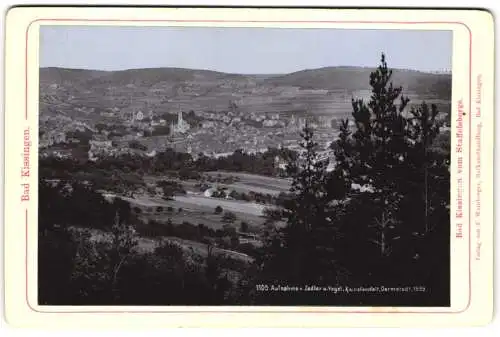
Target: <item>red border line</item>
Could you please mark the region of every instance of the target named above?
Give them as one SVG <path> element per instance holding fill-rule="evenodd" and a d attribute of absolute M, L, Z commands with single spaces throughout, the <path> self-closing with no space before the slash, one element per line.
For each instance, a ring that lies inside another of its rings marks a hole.
<path fill-rule="evenodd" d="M 472 116 L 472 33 L 470 28 L 466 23 L 455 21 L 376 21 L 281 21 L 277 20 L 267 21 L 239 20 L 164 20 L 158 19 L 154 20 L 124 19 L 83 19 L 61 18 L 51 19 L 45 18 L 43 19 L 37 19 L 29 23 L 26 30 L 25 73 L 26 85 L 25 108 L 25 120 L 28 120 L 28 46 L 29 30 L 32 24 L 36 22 L 47 21 L 88 22 L 176 22 L 223 23 L 326 23 L 333 24 L 337 23 L 352 24 L 408 24 L 412 25 L 421 24 L 453 24 L 465 26 L 469 33 L 469 143 L 471 147 Z M 126 310 L 110 311 L 41 311 L 34 308 L 29 301 L 28 288 L 28 211 L 26 208 L 25 215 L 26 239 L 26 254 L 25 258 L 26 276 L 26 304 L 33 311 L 39 313 L 58 313 L 62 314 L 83 313 L 108 313 L 112 314 L 119 313 L 144 313 L 148 314 L 163 313 L 262 313 L 329 313 L 380 314 L 459 314 L 464 312 L 469 309 L 471 302 L 472 289 L 471 264 L 471 239 L 472 229 L 471 212 L 469 212 L 469 278 L 468 301 L 466 307 L 462 310 L 450 312 L 420 311 L 394 311 L 382 312 L 366 310 L 346 311 L 280 311 L 276 310 L 268 311 L 161 311 L 130 311 Z M 471 152 L 469 149 L 469 197 L 468 204 L 470 204 L 471 198 Z"/>

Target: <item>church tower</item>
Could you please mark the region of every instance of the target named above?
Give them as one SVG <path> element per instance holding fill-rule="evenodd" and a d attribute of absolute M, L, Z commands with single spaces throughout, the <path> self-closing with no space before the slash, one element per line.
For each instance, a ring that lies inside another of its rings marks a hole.
<path fill-rule="evenodd" d="M 180 109 L 178 113 L 178 117 L 177 128 L 180 130 L 184 129 L 183 128 L 183 119 L 182 112 Z"/>

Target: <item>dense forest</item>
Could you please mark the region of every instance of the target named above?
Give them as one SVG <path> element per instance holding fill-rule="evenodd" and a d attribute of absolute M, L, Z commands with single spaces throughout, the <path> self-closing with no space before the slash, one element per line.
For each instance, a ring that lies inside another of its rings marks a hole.
<path fill-rule="evenodd" d="M 391 79 L 392 74 L 382 54 L 381 63 L 368 80 L 373 90 L 369 102 L 352 99 L 352 117 L 356 129 L 349 128 L 349 120 L 342 121 L 338 138 L 332 139 L 335 152 L 335 170 L 327 171 L 328 162 L 318 160 L 317 147 L 313 131 L 306 127 L 301 134 L 302 153 L 282 153 L 288 160 L 287 175 L 293 182 L 287 198 L 276 203 L 267 213 L 264 246 L 251 252 L 253 261 L 245 262 L 209 252 L 204 256 L 193 251 L 187 252 L 171 242 L 164 242 L 152 252 L 137 252 L 138 239 L 145 234 L 141 223 L 126 201 L 107 201 L 97 190 L 114 185 L 125 189 L 141 182 L 141 174 L 173 172 L 186 179 L 203 171 L 223 170 L 246 171 L 273 176 L 275 153 L 248 155 L 239 151 L 225 159 L 200 158 L 193 160 L 189 155 L 167 151 L 152 159 L 106 160 L 93 163 L 79 160 L 40 159 L 38 264 L 39 272 L 39 305 L 331 305 L 450 306 L 450 204 L 449 141 L 441 134 L 435 106 L 423 103 L 408 114 L 402 114 L 409 101 Z M 302 289 L 307 286 L 324 287 L 398 289 L 393 291 L 262 291 L 277 286 Z M 189 235 L 208 236 L 223 236 L 228 233 L 209 233 L 204 227 L 192 227 Z M 107 232 L 109 240 L 92 240 L 91 230 Z M 169 235 L 188 235 L 171 228 Z M 272 226 L 275 221 L 285 222 L 285 227 Z M 64 178 L 58 183 L 50 182 L 51 178 Z"/>

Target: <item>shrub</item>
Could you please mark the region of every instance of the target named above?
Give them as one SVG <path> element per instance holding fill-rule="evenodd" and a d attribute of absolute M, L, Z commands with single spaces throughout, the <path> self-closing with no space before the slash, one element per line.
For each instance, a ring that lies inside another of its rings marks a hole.
<path fill-rule="evenodd" d="M 236 232 L 236 228 L 235 227 L 228 224 L 224 224 L 222 229 L 224 233 L 224 235 L 229 236 L 237 236 Z"/>
<path fill-rule="evenodd" d="M 227 211 L 228 212 L 225 212 L 222 218 L 222 221 L 228 223 L 233 223 L 237 218 L 235 214 L 231 212 Z"/>
<path fill-rule="evenodd" d="M 243 232 L 248 232 L 249 228 L 249 224 L 247 222 L 243 221 L 242 221 L 240 225 L 240 231 Z"/>

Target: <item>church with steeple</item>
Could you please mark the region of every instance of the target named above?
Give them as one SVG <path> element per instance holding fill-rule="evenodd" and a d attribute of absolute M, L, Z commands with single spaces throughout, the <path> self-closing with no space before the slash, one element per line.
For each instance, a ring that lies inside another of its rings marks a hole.
<path fill-rule="evenodd" d="M 183 119 L 183 115 L 181 110 L 179 110 L 178 114 L 177 123 L 172 122 L 170 126 L 170 133 L 171 135 L 184 134 L 190 129 L 190 125 L 186 122 Z"/>

